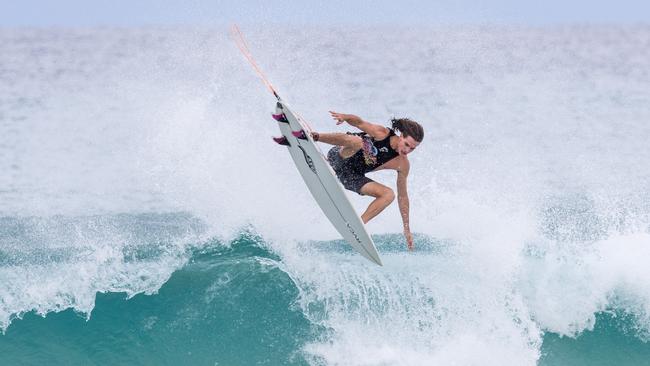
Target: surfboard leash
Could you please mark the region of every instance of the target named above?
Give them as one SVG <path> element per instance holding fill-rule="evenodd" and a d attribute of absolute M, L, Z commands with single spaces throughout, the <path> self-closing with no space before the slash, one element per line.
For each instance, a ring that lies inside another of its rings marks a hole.
<path fill-rule="evenodd" d="M 231 28 L 231 34 L 235 43 L 243 55 L 249 62 L 263 82 L 276 98 L 280 101 L 281 99 L 279 95 L 273 86 L 269 81 L 257 64 L 251 53 L 243 36 L 243 34 L 237 25 L 233 24 Z"/>
<path fill-rule="evenodd" d="M 233 24 L 231 27 L 231 34 L 235 43 L 239 49 L 242 54 L 247 60 L 251 65 L 262 81 L 271 92 L 277 99 L 278 101 L 282 101 L 282 100 L 272 84 L 270 82 L 261 69 L 253 57 L 251 52 L 246 42 L 243 34 L 237 24 Z M 304 123 L 308 129 L 310 133 L 314 130 L 313 129 L 307 120 L 301 116 L 294 112 Z"/>

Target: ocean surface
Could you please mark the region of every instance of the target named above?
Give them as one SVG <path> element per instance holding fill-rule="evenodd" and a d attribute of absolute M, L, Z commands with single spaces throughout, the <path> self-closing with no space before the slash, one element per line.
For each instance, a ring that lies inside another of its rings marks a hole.
<path fill-rule="evenodd" d="M 385 266 L 378 268 L 344 244 L 316 206 L 285 150 L 269 139 L 279 131 L 270 116 L 275 102 L 228 36 L 228 28 L 0 28 L 0 365 L 541 365 L 650 365 L 650 25 L 569 25 L 532 28 L 484 26 L 338 28 L 244 27 L 251 51 L 278 91 L 317 131 L 348 131 L 350 127 L 335 125 L 327 110 L 357 114 L 370 121 L 386 124 L 391 117 L 409 117 L 423 123 L 426 138 L 410 157 L 409 196 L 416 251 L 407 253 L 396 203 L 369 224 Z M 376 172 L 370 177 L 395 188 L 395 172 Z M 350 194 L 355 207 L 363 211 L 370 199 Z"/>

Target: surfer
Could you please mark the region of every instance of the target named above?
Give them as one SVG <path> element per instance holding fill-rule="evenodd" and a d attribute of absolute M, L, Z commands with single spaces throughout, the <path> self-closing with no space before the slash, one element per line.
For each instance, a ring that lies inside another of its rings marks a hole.
<path fill-rule="evenodd" d="M 410 165 L 407 155 L 411 153 L 422 141 L 424 134 L 422 126 L 418 123 L 407 118 L 392 119 L 390 128 L 378 124 L 370 123 L 353 114 L 346 114 L 330 111 L 331 116 L 339 125 L 345 122 L 363 132 L 356 133 L 311 133 L 314 140 L 333 145 L 327 155 L 328 160 L 345 188 L 361 195 L 371 196 L 375 198 L 361 216 L 362 221 L 366 223 L 383 211 L 396 198 L 392 189 L 365 176 L 369 172 L 386 169 L 397 170 L 397 200 L 403 223 L 403 231 L 409 250 L 413 249 L 413 240 L 409 225 L 409 201 L 407 191 L 407 181 Z M 399 130 L 399 135 L 394 132 Z"/>

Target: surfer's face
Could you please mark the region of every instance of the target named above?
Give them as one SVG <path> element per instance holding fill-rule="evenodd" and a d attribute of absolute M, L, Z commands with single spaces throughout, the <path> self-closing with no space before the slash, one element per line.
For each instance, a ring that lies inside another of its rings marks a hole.
<path fill-rule="evenodd" d="M 410 136 L 405 136 L 407 137 L 400 137 L 399 143 L 398 146 L 398 153 L 401 155 L 407 155 L 413 151 L 419 144 L 414 138 Z"/>

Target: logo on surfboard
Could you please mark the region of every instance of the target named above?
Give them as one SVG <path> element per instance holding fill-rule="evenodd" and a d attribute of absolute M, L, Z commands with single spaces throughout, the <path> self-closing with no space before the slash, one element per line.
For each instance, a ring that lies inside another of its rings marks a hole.
<path fill-rule="evenodd" d="M 306 152 L 303 147 L 299 145 L 298 147 L 300 148 L 304 156 L 305 160 L 307 164 L 314 174 L 317 174 L 317 172 L 314 164 L 312 159 Z"/>

